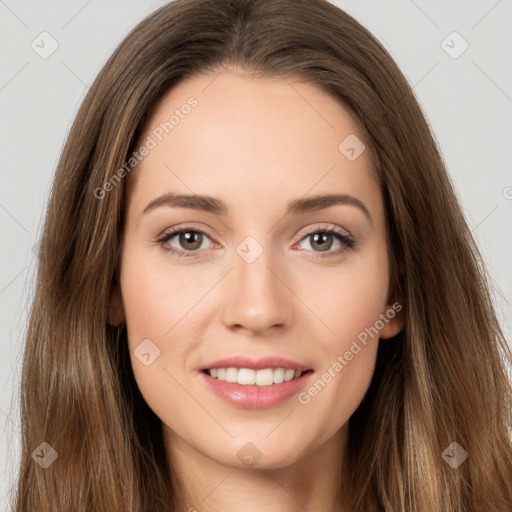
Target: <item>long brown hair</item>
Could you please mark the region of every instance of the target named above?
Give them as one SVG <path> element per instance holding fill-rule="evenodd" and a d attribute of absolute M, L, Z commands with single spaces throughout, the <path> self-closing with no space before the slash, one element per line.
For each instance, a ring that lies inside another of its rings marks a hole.
<path fill-rule="evenodd" d="M 296 77 L 318 86 L 344 104 L 361 122 L 381 185 L 386 208 L 393 287 L 403 295 L 406 327 L 395 338 L 380 343 L 374 377 L 366 396 L 349 421 L 349 449 L 346 460 L 351 480 L 343 482 L 345 510 L 352 512 L 376 510 L 393 512 L 471 511 L 502 512 L 512 507 L 511 385 L 505 370 L 512 357 L 492 307 L 486 271 L 460 208 L 432 134 L 408 83 L 382 45 L 351 16 L 324 0 L 177 0 L 156 10 L 131 31 L 105 65 L 82 103 L 60 158 L 47 211 L 23 364 L 21 396 L 22 451 L 14 507 L 15 512 L 116 511 L 137 512 L 173 509 L 180 504 L 170 461 L 165 459 L 160 421 L 141 397 L 131 371 L 125 330 L 108 325 L 109 296 L 117 277 L 123 223 L 126 179 L 121 179 L 106 193 L 97 192 L 121 169 L 137 145 L 157 101 L 183 78 L 206 72 L 219 73 L 226 65 L 236 65 L 254 76 Z M 467 460 L 453 469 L 442 455 L 455 441 L 469 454 Z M 44 469 L 32 455 L 36 449 L 46 456 L 58 458 Z"/>

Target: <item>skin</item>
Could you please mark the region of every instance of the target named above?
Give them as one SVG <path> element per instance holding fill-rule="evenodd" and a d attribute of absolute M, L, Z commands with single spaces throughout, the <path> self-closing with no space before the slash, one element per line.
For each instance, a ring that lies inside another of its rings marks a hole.
<path fill-rule="evenodd" d="M 200 366 L 232 355 L 277 356 L 292 359 L 315 370 L 308 383 L 312 384 L 346 351 L 361 332 L 373 325 L 391 306 L 385 215 L 381 191 L 367 150 L 351 162 L 338 150 L 339 143 L 352 133 L 363 139 L 355 118 L 338 101 L 311 84 L 283 78 L 255 78 L 232 66 L 218 75 L 195 76 L 180 83 L 165 96 L 153 113 L 143 140 L 193 95 L 199 103 L 142 161 L 128 178 L 126 220 L 121 259 L 120 288 L 112 291 L 111 324 L 126 322 L 135 379 L 146 401 L 162 422 L 167 454 L 180 476 L 184 497 L 183 510 L 216 511 L 264 510 L 270 512 L 338 510 L 338 487 L 345 476 L 342 464 L 347 439 L 348 421 L 369 388 L 375 364 L 379 338 L 372 338 L 308 404 L 301 404 L 296 396 L 274 407 L 260 410 L 242 410 L 214 395 L 198 376 Z M 228 204 L 227 215 L 164 205 L 142 213 L 152 200 L 168 192 L 214 196 Z M 349 194 L 363 202 L 372 217 L 371 223 L 360 208 L 342 203 L 312 212 L 284 215 L 288 201 L 323 193 Z M 164 250 L 164 245 L 186 252 L 192 249 L 178 234 L 163 244 L 157 241 L 164 232 L 185 225 L 208 232 L 195 256 L 179 257 Z M 344 244 L 329 236 L 322 251 L 309 236 L 333 226 L 355 238 L 355 247 L 336 252 Z M 247 236 L 252 236 L 264 252 L 249 264 L 235 250 Z M 149 367 L 142 364 L 133 351 L 147 338 L 161 351 Z M 262 453 L 257 463 L 249 468 L 236 454 L 249 441 Z M 379 331 L 382 339 L 394 336 L 404 325 L 399 313 Z"/>

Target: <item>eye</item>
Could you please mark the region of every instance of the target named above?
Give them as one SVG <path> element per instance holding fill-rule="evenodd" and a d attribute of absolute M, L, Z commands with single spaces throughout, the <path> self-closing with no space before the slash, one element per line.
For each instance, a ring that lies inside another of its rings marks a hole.
<path fill-rule="evenodd" d="M 164 250 L 171 253 L 175 254 L 180 257 L 183 256 L 192 256 L 202 249 L 208 248 L 208 244 L 204 245 L 210 238 L 207 232 L 197 228 L 189 228 L 184 226 L 163 234 L 158 240 Z M 178 245 L 178 248 L 170 243 L 175 239 L 174 243 Z"/>
<path fill-rule="evenodd" d="M 340 231 L 337 227 L 327 227 L 319 228 L 303 235 L 297 247 L 302 250 L 305 249 L 301 246 L 305 241 L 309 243 L 310 249 L 304 248 L 309 251 L 315 253 L 315 257 L 328 257 L 337 255 L 349 249 L 353 249 L 355 245 L 355 241 L 350 234 Z M 195 256 L 200 251 L 209 247 L 207 241 L 212 239 L 207 232 L 198 228 L 194 227 L 181 226 L 163 234 L 157 241 L 165 251 L 181 257 Z"/>
<path fill-rule="evenodd" d="M 355 245 L 355 241 L 352 236 L 333 227 L 317 229 L 306 234 L 302 239 L 298 247 L 302 249 L 301 244 L 305 241 L 308 243 L 311 249 L 305 248 L 316 253 L 315 257 L 327 257 L 339 254 L 349 249 L 353 249 Z"/>

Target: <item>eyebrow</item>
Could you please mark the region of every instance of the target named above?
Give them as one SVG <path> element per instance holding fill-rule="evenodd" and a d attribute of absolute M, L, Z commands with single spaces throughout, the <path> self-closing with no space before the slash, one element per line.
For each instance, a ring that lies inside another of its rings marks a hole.
<path fill-rule="evenodd" d="M 146 213 L 156 208 L 161 207 L 186 208 L 203 211 L 218 215 L 226 215 L 228 212 L 228 207 L 223 201 L 213 197 L 207 196 L 168 193 L 152 200 L 145 208 L 142 213 Z M 300 214 L 322 210 L 338 204 L 355 206 L 363 212 L 373 227 L 373 219 L 368 209 L 363 202 L 355 197 L 348 194 L 324 194 L 305 198 L 296 199 L 289 202 L 286 208 L 286 214 Z"/>

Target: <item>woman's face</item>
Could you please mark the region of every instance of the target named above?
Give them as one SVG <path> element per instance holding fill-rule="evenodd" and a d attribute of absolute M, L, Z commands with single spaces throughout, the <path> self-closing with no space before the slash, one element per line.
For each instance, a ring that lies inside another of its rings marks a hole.
<path fill-rule="evenodd" d="M 163 422 L 165 439 L 171 444 L 229 466 L 286 467 L 346 431 L 348 420 L 361 401 L 372 379 L 379 337 L 392 337 L 401 327 L 390 298 L 384 205 L 379 187 L 355 120 L 337 101 L 313 85 L 282 78 L 252 78 L 232 68 L 217 75 L 197 76 L 182 82 L 166 95 L 155 111 L 141 140 L 140 162 L 129 178 L 125 229 L 122 252 L 120 288 L 124 317 L 127 327 L 132 364 L 136 381 L 149 406 Z"/>

